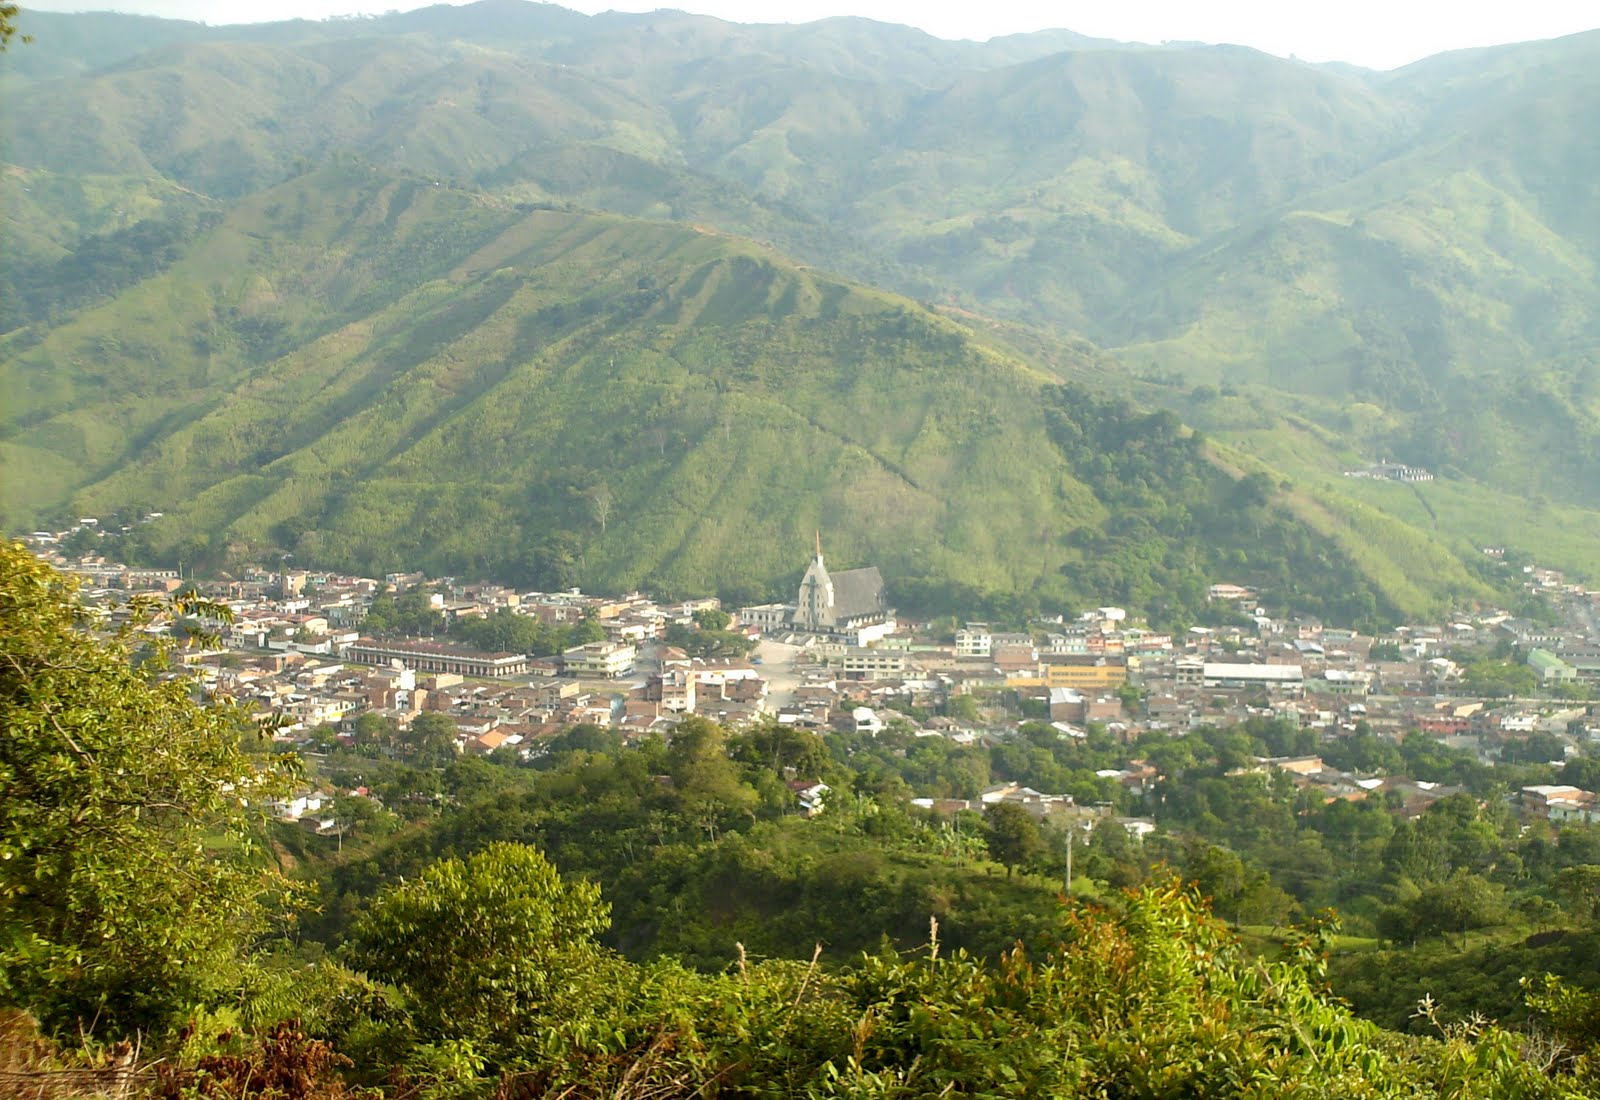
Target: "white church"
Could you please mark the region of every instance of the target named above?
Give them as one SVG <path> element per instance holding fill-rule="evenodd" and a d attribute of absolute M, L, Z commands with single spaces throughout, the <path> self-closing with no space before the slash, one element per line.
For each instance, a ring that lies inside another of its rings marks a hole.
<path fill-rule="evenodd" d="M 891 634 L 896 630 L 895 612 L 887 603 L 882 576 L 876 566 L 829 573 L 824 562 L 819 533 L 817 537 L 814 556 L 800 583 L 795 602 L 788 604 L 767 604 L 739 609 L 739 620 L 768 633 L 785 631 L 817 636 L 855 646 L 866 646 Z"/>

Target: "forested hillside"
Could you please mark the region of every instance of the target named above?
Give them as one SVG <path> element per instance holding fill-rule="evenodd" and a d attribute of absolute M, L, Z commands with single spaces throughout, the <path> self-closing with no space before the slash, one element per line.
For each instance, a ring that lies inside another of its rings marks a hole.
<path fill-rule="evenodd" d="M 1600 453 L 1594 150 L 1580 135 L 1595 106 L 1596 35 L 1433 59 L 1388 75 L 1313 67 L 1233 47 L 1131 47 L 1054 32 L 961 44 L 862 19 L 751 27 L 675 12 L 587 17 L 549 5 L 492 0 L 376 18 L 221 27 L 124 17 L 38 15 L 32 45 L 5 54 L 0 82 L 28 99 L 5 123 L 3 322 L 5 517 L 15 527 L 52 513 L 145 506 L 174 515 L 152 549 L 224 558 L 230 546 L 372 567 L 411 553 L 419 565 L 507 574 L 532 537 L 570 547 L 585 582 L 702 590 L 715 574 L 737 595 L 762 594 L 796 568 L 786 545 L 816 522 L 838 531 L 846 557 L 881 560 L 916 592 L 925 581 L 1065 598 L 1088 593 L 1058 576 L 1079 555 L 1057 539 L 1117 507 L 1053 451 L 1031 396 L 1039 380 L 1065 376 L 1177 413 L 1206 432 L 1232 475 L 1263 474 L 1322 552 L 1354 559 L 1381 612 L 1417 613 L 1476 590 L 1463 559 L 1504 542 L 1579 572 L 1600 567 Z M 568 253 L 552 221 L 606 213 L 689 226 L 703 239 L 692 258 L 661 225 L 612 230 L 607 249 Z M 1383 456 L 1429 467 L 1441 480 L 1407 488 L 1351 484 L 1340 473 Z M 558 386 L 534 414 L 497 386 L 526 387 L 538 369 L 541 388 L 559 377 L 597 415 L 579 426 Z M 465 454 L 473 401 L 525 419 Z M 766 546 L 719 558 L 729 523 L 759 531 Z M 361 404 L 387 385 L 406 390 L 410 420 Z M 814 363 L 809 391 L 748 356 Z M 770 290 L 731 305 L 717 283 L 745 284 Z M 947 319 L 880 296 L 870 286 L 909 296 Z M 264 409 L 292 427 L 260 439 Z M 431 529 L 426 548 L 395 534 Z"/>

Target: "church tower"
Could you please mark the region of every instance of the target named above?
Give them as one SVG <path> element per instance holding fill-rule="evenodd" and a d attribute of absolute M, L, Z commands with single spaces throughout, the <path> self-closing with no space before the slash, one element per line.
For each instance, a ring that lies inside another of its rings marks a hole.
<path fill-rule="evenodd" d="M 803 630 L 823 632 L 833 629 L 836 624 L 834 585 L 825 565 L 820 540 L 820 532 L 817 531 L 814 557 L 802 579 L 797 597 L 794 621 L 796 627 Z"/>

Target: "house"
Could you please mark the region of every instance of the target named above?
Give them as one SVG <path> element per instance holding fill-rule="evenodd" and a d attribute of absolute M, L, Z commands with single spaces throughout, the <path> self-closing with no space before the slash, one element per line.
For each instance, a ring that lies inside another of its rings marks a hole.
<path fill-rule="evenodd" d="M 274 799 L 266 802 L 266 809 L 275 816 L 286 821 L 296 821 L 320 810 L 324 802 L 323 796 L 316 791 L 305 790 L 294 793 L 285 799 Z"/>
<path fill-rule="evenodd" d="M 1312 682 L 1314 691 L 1322 694 L 1363 696 L 1370 695 L 1373 689 L 1373 674 L 1364 670 L 1328 669 L 1323 672 L 1321 679 Z"/>
<path fill-rule="evenodd" d="M 1154 821 L 1146 818 L 1124 817 L 1115 817 L 1116 823 L 1123 827 L 1131 839 L 1142 842 L 1145 838 L 1156 831 L 1158 827 Z"/>
<path fill-rule="evenodd" d="M 1087 704 L 1085 697 L 1079 692 L 1069 687 L 1049 688 L 1048 704 L 1051 721 L 1083 724 L 1086 720 Z"/>
<path fill-rule="evenodd" d="M 992 640 L 988 623 L 968 622 L 962 630 L 958 630 L 955 635 L 955 650 L 958 657 L 984 658 L 990 656 Z"/>
<path fill-rule="evenodd" d="M 1523 787 L 1520 792 L 1520 802 L 1525 813 L 1532 817 L 1540 817 L 1555 821 L 1574 821 L 1592 822 L 1600 819 L 1600 808 L 1597 804 L 1596 794 L 1571 785 L 1535 785 Z"/>
<path fill-rule="evenodd" d="M 807 780 L 796 780 L 788 783 L 789 788 L 795 793 L 800 809 L 801 815 L 806 818 L 811 818 L 823 810 L 826 796 L 832 789 L 824 782 Z"/>
<path fill-rule="evenodd" d="M 872 709 L 863 706 L 854 708 L 852 712 L 852 719 L 854 730 L 857 734 L 867 733 L 875 736 L 886 728 L 885 724 Z"/>

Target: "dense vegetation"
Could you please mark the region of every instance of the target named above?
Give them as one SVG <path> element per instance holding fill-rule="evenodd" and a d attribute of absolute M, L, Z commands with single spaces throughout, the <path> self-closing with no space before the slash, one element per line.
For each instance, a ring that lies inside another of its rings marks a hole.
<path fill-rule="evenodd" d="M 623 751 L 599 731 L 574 730 L 530 770 L 475 760 L 428 761 L 354 752 L 337 767 L 373 768 L 437 798 L 394 798 L 415 820 L 385 840 L 387 810 L 342 811 L 358 831 L 331 853 L 298 829 L 276 837 L 280 859 L 295 849 L 335 892 L 310 924 L 283 923 L 283 877 L 254 855 L 245 804 L 286 761 L 240 750 L 259 735 L 228 712 L 197 706 L 154 649 L 135 665 L 130 632 L 98 640 L 66 583 L 14 545 L 0 550 L 0 697 L 8 732 L 2 771 L 5 910 L 0 911 L 0 1003 L 34 1012 L 48 1033 L 82 1048 L 11 1044 L 8 1058 L 92 1066 L 96 1044 L 139 1032 L 145 1053 L 167 1056 L 153 1084 L 243 1098 L 273 1087 L 336 1097 L 358 1082 L 439 1096 L 944 1095 L 955 1089 L 999 1096 L 1580 1096 L 1592 1083 L 1594 997 L 1556 982 L 1539 983 L 1530 1000 L 1559 1044 L 1534 1048 L 1485 1023 L 1408 1038 L 1354 1017 L 1326 991 L 1327 925 L 1296 935 L 1276 962 L 1253 955 L 1188 890 L 1160 879 L 1094 903 L 1062 900 L 1027 875 L 996 877 L 986 855 L 1013 865 L 1043 853 L 1030 818 L 993 811 L 965 838 L 851 786 L 848 756 L 836 760 L 817 736 L 772 726 L 732 737 L 711 723 L 687 720 L 667 744 Z M 840 796 L 813 822 L 791 815 L 785 775 L 832 776 Z M 863 953 L 820 937 L 861 940 L 875 928 L 888 938 Z"/>

